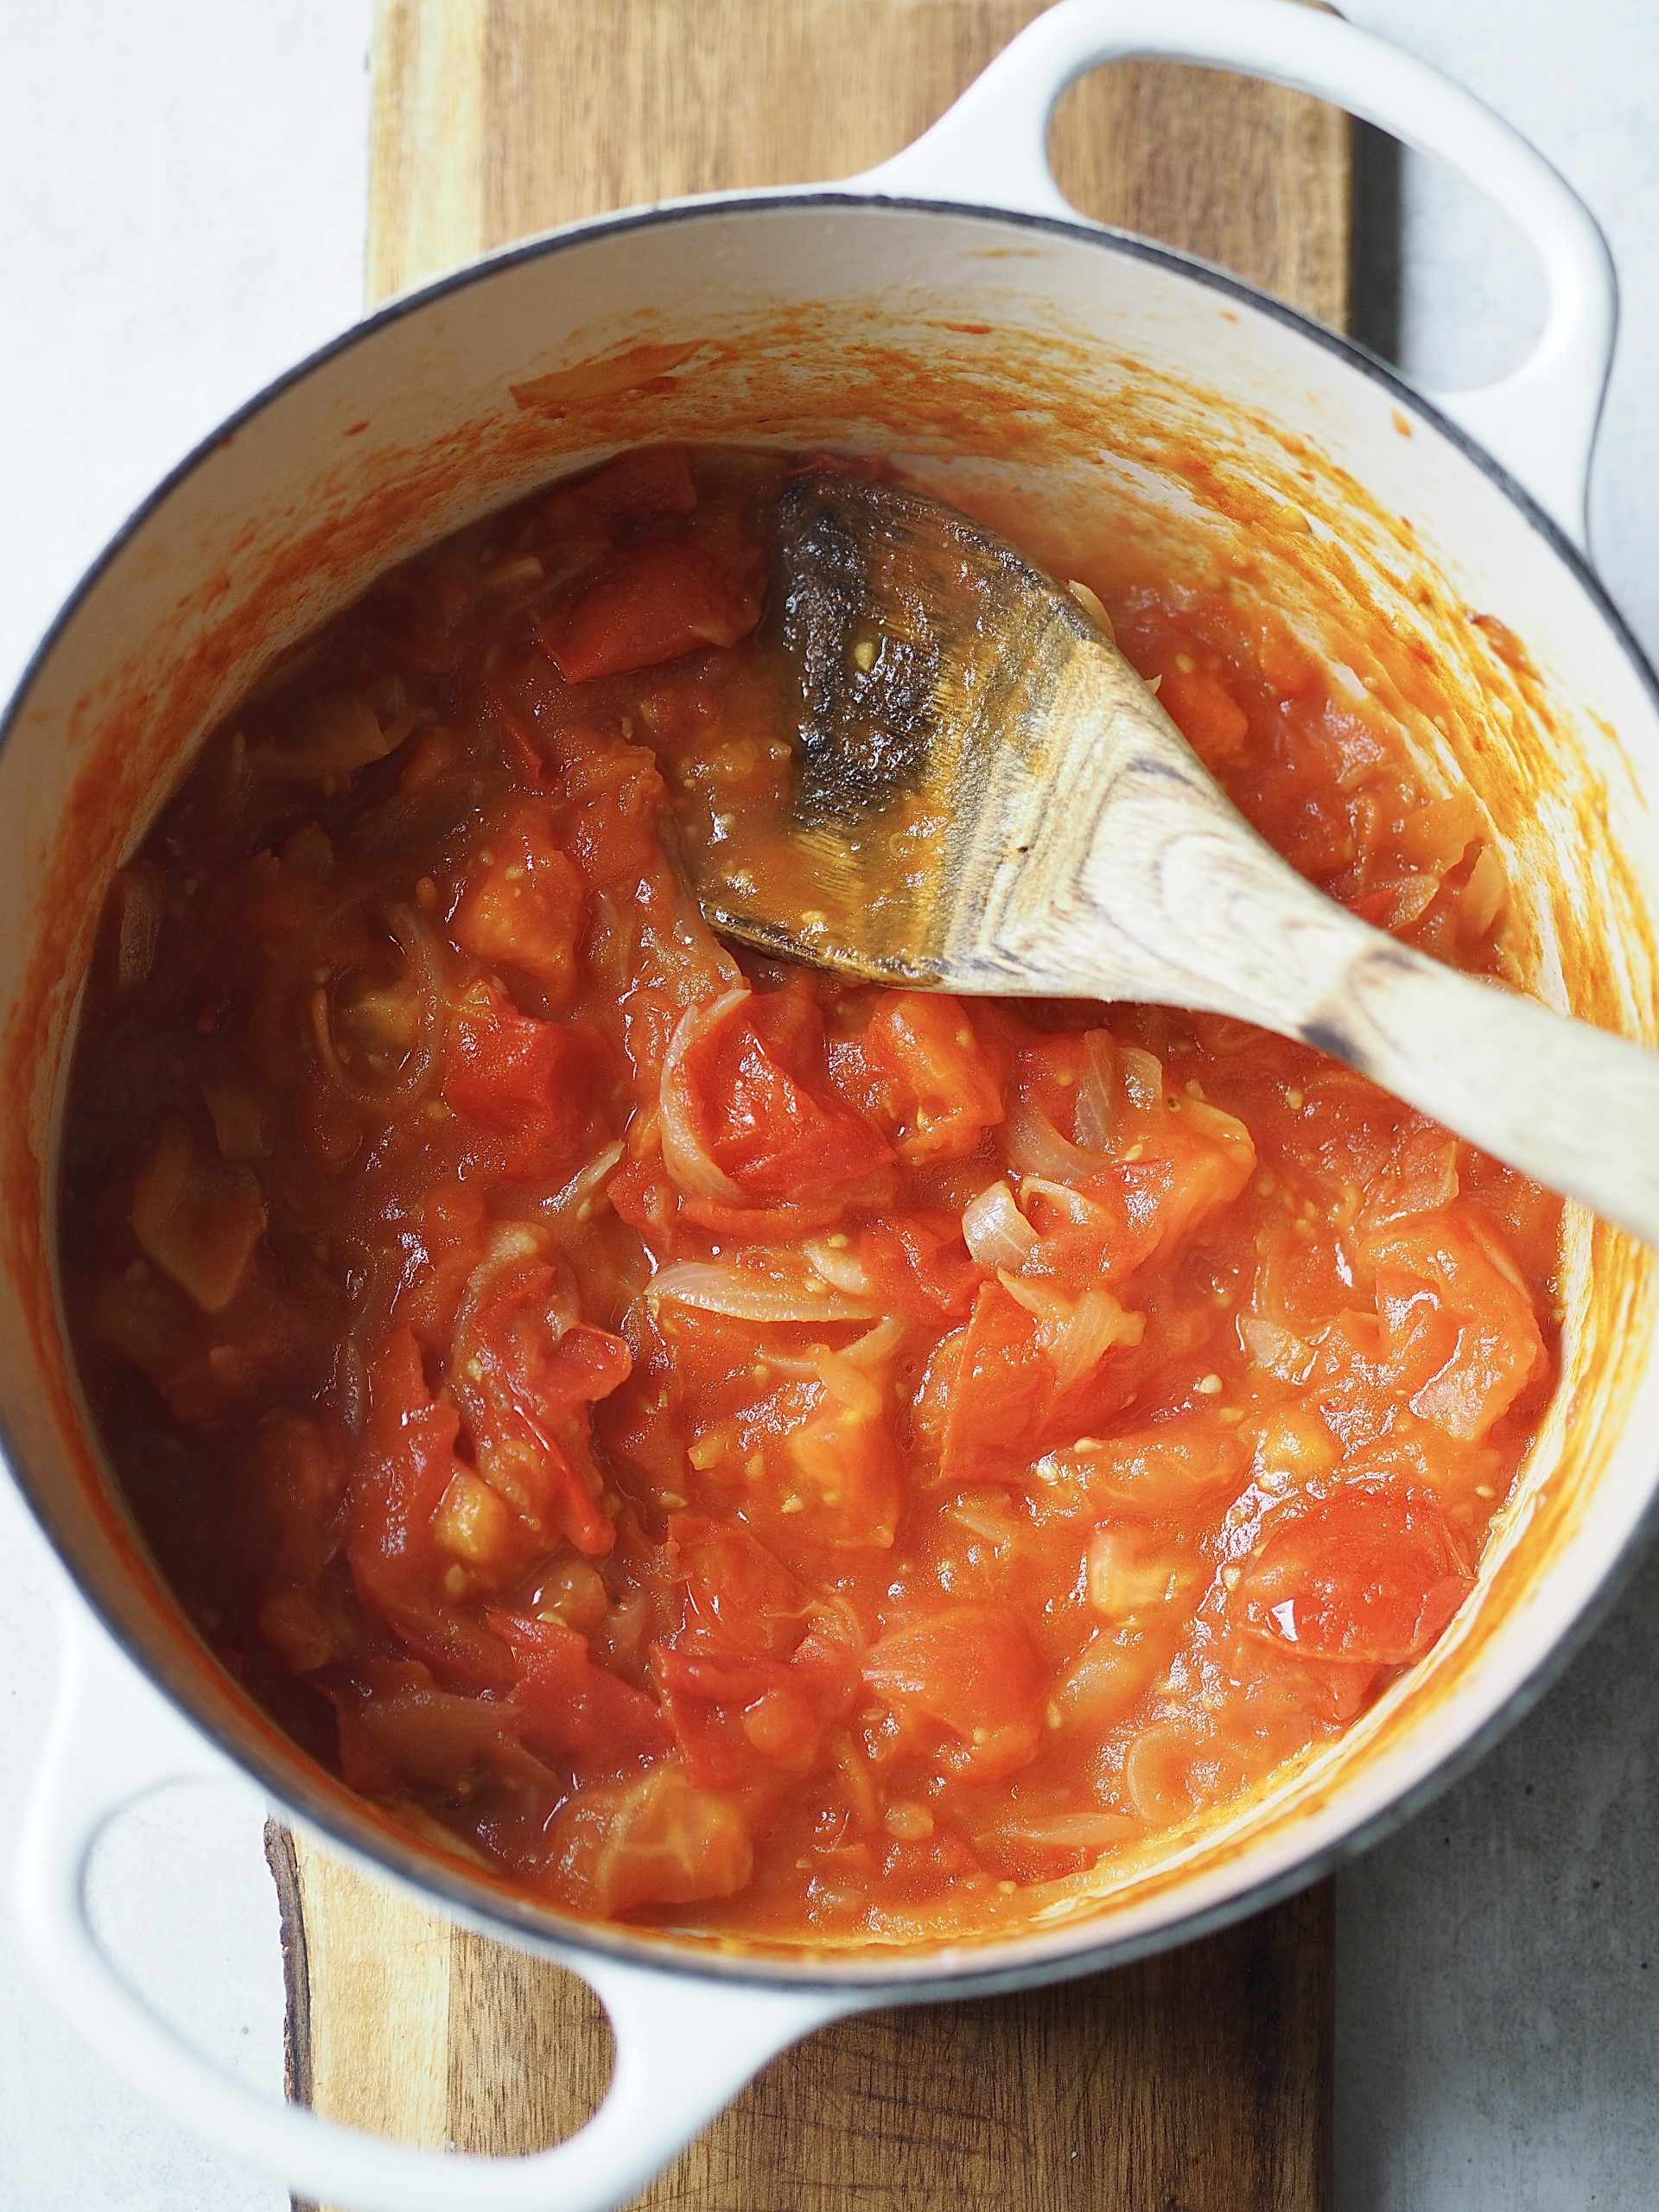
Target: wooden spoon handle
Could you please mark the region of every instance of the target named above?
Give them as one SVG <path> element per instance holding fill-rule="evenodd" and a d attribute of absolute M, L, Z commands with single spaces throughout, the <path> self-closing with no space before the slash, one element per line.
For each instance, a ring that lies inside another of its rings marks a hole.
<path fill-rule="evenodd" d="M 1462 975 L 1378 933 L 1364 931 L 1323 1007 L 1313 1010 L 1297 1032 L 1497 1157 L 1656 1244 L 1659 1244 L 1659 1055 L 1618 1036 L 1553 1013 L 1530 999 Z"/>
<path fill-rule="evenodd" d="M 1114 700 L 1097 704 L 1089 753 L 1107 765 L 1080 805 L 1077 795 L 1043 827 L 996 932 L 998 945 L 1039 988 L 1225 1013 L 1296 1037 L 1346 1063 L 1495 1156 L 1659 1245 L 1659 1054 L 1484 981 L 1463 975 L 1359 921 L 1299 877 L 1236 814 L 1174 730 L 1129 695 L 1133 677 L 1113 681 Z"/>

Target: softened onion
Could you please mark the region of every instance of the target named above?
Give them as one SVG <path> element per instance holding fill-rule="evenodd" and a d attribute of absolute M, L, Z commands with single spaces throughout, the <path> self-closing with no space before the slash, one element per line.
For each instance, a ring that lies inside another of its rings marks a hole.
<path fill-rule="evenodd" d="M 1039 1241 L 1036 1231 L 1020 1211 L 1009 1186 L 1000 1181 L 989 1185 L 964 1207 L 962 1217 L 963 1235 L 975 1262 L 989 1270 L 1021 1268 Z"/>
<path fill-rule="evenodd" d="M 1098 1853 L 1146 1840 L 1147 1824 L 1127 1815 L 1103 1810 L 1087 1809 L 1006 1821 L 987 1832 L 982 1840 L 1007 1851 L 1023 1846 L 1051 1850 Z"/>
<path fill-rule="evenodd" d="M 574 1213 L 608 1177 L 622 1159 L 625 1147 L 618 1141 L 604 1147 L 578 1171 L 557 1193 L 543 1202 L 540 1211 L 556 1218 Z"/>
<path fill-rule="evenodd" d="M 364 699 L 347 694 L 331 694 L 307 703 L 291 734 L 283 741 L 250 747 L 247 766 L 256 780 L 267 783 L 307 783 L 353 774 L 359 768 L 385 757 L 392 747 L 378 716 Z"/>
<path fill-rule="evenodd" d="M 1060 1183 L 1086 1179 L 1105 1164 L 1099 1154 L 1085 1149 L 1065 1138 L 1022 1090 L 1014 1096 L 1003 1127 L 1004 1147 L 1010 1164 L 1020 1176 L 1033 1176 Z"/>
<path fill-rule="evenodd" d="M 116 880 L 116 976 L 118 995 L 124 1000 L 132 997 L 147 980 L 154 963 L 163 916 L 163 892 L 159 874 L 149 864 L 141 861 L 118 871 Z"/>
<path fill-rule="evenodd" d="M 1083 1043 L 1083 1064 L 1077 1090 L 1075 1131 L 1081 1146 L 1104 1152 L 1111 1147 L 1114 1122 L 1114 1098 L 1117 1072 L 1117 1052 L 1111 1033 L 1103 1030 L 1088 1033 Z"/>
<path fill-rule="evenodd" d="M 688 1007 L 677 1024 L 664 1059 L 660 1085 L 659 1119 L 664 1162 L 673 1182 L 686 1194 L 740 1205 L 745 1203 L 744 1192 L 715 1163 L 699 1135 L 685 1062 L 693 1048 L 749 1000 L 747 985 L 724 992 L 707 1004 Z"/>
<path fill-rule="evenodd" d="M 644 1295 L 653 1308 L 666 1301 L 753 1323 L 830 1323 L 872 1319 L 871 1305 L 836 1289 L 791 1255 L 777 1259 L 770 1267 L 742 1266 L 726 1261 L 680 1261 L 658 1271 Z"/>
<path fill-rule="evenodd" d="M 413 908 L 401 905 L 388 911 L 385 925 L 404 955 L 407 978 L 416 1002 L 411 1046 L 389 1082 L 372 1082 L 359 1077 L 340 1057 L 334 1034 L 331 991 L 319 985 L 311 1000 L 311 1028 L 320 1059 L 330 1082 L 355 1103 L 377 1113 L 412 1103 L 423 1094 L 434 1076 L 442 1045 L 444 1022 L 444 979 L 442 956 L 433 934 Z"/>
<path fill-rule="evenodd" d="M 1138 1344 L 1145 1329 L 1145 1315 L 1125 1309 L 1109 1291 L 1093 1287 L 1074 1299 L 1045 1283 L 1012 1277 L 1004 1270 L 999 1278 L 1006 1288 L 1037 1320 L 1039 1343 L 1054 1371 L 1057 1388 L 1063 1390 L 1092 1373 L 1106 1353 L 1118 1346 Z"/>

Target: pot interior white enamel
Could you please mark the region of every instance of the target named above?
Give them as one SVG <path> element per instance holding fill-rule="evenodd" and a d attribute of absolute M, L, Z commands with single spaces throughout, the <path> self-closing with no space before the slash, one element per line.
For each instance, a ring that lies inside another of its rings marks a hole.
<path fill-rule="evenodd" d="M 283 1802 L 498 1930 L 662 1957 L 662 1939 L 580 1929 L 394 1829 L 307 1763 L 194 1645 L 117 1503 L 81 1423 L 52 1281 L 51 1136 L 66 1046 L 102 891 L 187 755 L 264 660 L 421 543 L 622 442 L 671 436 L 877 448 L 1004 512 L 1036 552 L 1134 531 L 1198 569 L 1243 549 L 1301 628 L 1343 658 L 1342 639 L 1384 636 L 1407 736 L 1432 787 L 1471 779 L 1522 887 L 1516 965 L 1547 997 L 1654 1041 L 1659 876 L 1659 715 L 1646 671 L 1586 573 L 1543 519 L 1385 373 L 1236 285 L 1135 242 L 1048 221 L 817 194 L 720 203 L 601 224 L 507 256 L 378 317 L 275 389 L 162 490 L 90 580 L 35 664 L 0 753 L 0 957 L 10 1092 L 0 1327 L 0 1410 L 17 1473 L 83 1589 L 137 1659 Z M 1071 1969 L 1287 1886 L 1419 1792 L 1511 1710 L 1605 1587 L 1650 1504 L 1659 1425 L 1659 1272 L 1630 1238 L 1569 1217 L 1565 1376 L 1514 1503 L 1496 1528 L 1478 1597 L 1430 1656 L 1337 1745 L 1183 1839 L 1154 1867 L 1076 1890 L 990 1949 L 788 1961 L 696 1955 L 708 1973 L 894 1982 Z M 1410 704 L 1409 664 L 1427 656 L 1446 709 Z"/>

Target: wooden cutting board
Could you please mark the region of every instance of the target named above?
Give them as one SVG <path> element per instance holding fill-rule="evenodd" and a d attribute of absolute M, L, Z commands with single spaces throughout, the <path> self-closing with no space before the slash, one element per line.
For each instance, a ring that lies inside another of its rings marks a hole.
<path fill-rule="evenodd" d="M 664 2212 L 1322 2212 L 1329 2196 L 1332 1926 L 1328 1883 L 1223 1934 L 1131 1967 L 1016 1997 L 870 2015 L 837 2024 L 777 2061 L 639 2202 Z M 849 175 L 899 149 L 931 121 L 1038 9 L 1032 0 L 378 0 L 373 60 L 367 289 L 374 301 L 524 234 L 608 207 L 680 193 Z M 574 1977 L 430 1916 L 297 1836 L 273 1827 L 269 1850 L 282 1904 L 289 1986 L 289 2090 L 330 2116 L 427 2144 L 510 2152 L 556 2141 L 594 2109 L 608 2072 L 608 2034 L 597 2003 Z M 1057 171 L 1080 208 L 1220 262 L 1338 327 L 1349 315 L 1351 149 L 1347 120 L 1317 102 L 1213 73 L 1135 64 L 1098 73 L 1067 95 L 1055 124 Z"/>

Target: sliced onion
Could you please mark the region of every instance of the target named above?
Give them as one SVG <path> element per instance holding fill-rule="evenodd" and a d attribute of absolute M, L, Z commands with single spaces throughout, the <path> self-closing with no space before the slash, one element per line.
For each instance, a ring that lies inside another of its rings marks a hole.
<path fill-rule="evenodd" d="M 257 780 L 270 783 L 304 783 L 354 773 L 357 769 L 386 756 L 392 747 L 377 715 L 365 700 L 349 694 L 330 694 L 312 701 L 302 709 L 292 734 L 284 741 L 251 747 L 247 756 L 250 771 Z"/>
<path fill-rule="evenodd" d="M 154 963 L 163 917 L 164 896 L 160 875 L 150 864 L 140 861 L 118 871 L 114 889 L 116 908 L 116 977 L 118 995 L 124 1000 L 131 997 L 147 980 Z"/>
<path fill-rule="evenodd" d="M 1004 1147 L 1010 1164 L 1017 1173 L 1062 1183 L 1085 1179 L 1105 1165 L 1101 1156 L 1065 1139 L 1022 1090 L 1014 1093 L 1003 1127 Z"/>
<path fill-rule="evenodd" d="M 1267 1317 L 1246 1314 L 1238 1319 L 1238 1332 L 1254 1366 L 1268 1370 L 1287 1382 L 1299 1382 L 1304 1379 L 1313 1362 L 1313 1351 L 1302 1338 Z"/>
<path fill-rule="evenodd" d="M 1106 1211 L 1096 1200 L 1069 1185 L 1035 1176 L 1026 1176 L 1021 1179 L 1019 1195 L 1021 1206 L 1027 1207 L 1033 1198 L 1041 1198 L 1075 1226 L 1101 1228 L 1103 1231 L 1110 1218 Z"/>
<path fill-rule="evenodd" d="M 1003 1286 L 1037 1320 L 1039 1344 L 1054 1370 L 1057 1389 L 1063 1390 L 1092 1373 L 1106 1353 L 1118 1346 L 1139 1344 L 1145 1329 L 1145 1315 L 1125 1309 L 1108 1290 L 1093 1287 L 1074 1299 L 1045 1283 L 1012 1277 L 1005 1270 L 998 1276 Z"/>
<path fill-rule="evenodd" d="M 541 1212 L 557 1217 L 575 1211 L 606 1179 L 621 1160 L 625 1148 L 621 1141 L 615 1141 L 603 1147 L 577 1172 L 557 1193 L 542 1203 Z"/>
<path fill-rule="evenodd" d="M 874 1318 L 869 1304 L 849 1297 L 802 1266 L 770 1272 L 724 1261 L 680 1261 L 661 1269 L 644 1294 L 653 1308 L 664 1300 L 759 1324 L 841 1322 Z"/>
<path fill-rule="evenodd" d="M 1115 644 L 1116 640 L 1114 624 L 1102 601 L 1089 585 L 1078 579 L 1068 579 L 1067 589 L 1108 639 Z"/>
<path fill-rule="evenodd" d="M 861 1260 L 849 1244 L 834 1245 L 825 1237 L 806 1239 L 800 1249 L 813 1268 L 830 1284 L 849 1297 L 865 1300 L 871 1294 L 870 1280 Z"/>
<path fill-rule="evenodd" d="M 1076 1114 L 1076 1133 L 1081 1145 L 1100 1151 L 1109 1150 L 1112 1143 L 1117 1055 L 1115 1041 L 1108 1031 L 1090 1032 L 1084 1039 L 1082 1071 L 1079 1081 Z"/>
<path fill-rule="evenodd" d="M 677 1024 L 664 1059 L 661 1078 L 659 1119 L 664 1162 L 672 1180 L 686 1194 L 740 1205 L 747 1203 L 743 1191 L 714 1161 L 698 1134 L 685 1066 L 690 1051 L 749 999 L 747 984 L 724 992 L 709 1003 L 688 1007 Z"/>
<path fill-rule="evenodd" d="M 1007 1185 L 1000 1181 L 988 1185 L 964 1208 L 962 1217 L 963 1235 L 975 1262 L 989 1270 L 1021 1268 L 1039 1241 L 1037 1232 L 1020 1212 Z"/>
<path fill-rule="evenodd" d="M 310 1009 L 312 1033 L 321 1064 L 331 1082 L 353 1103 L 377 1112 L 412 1103 L 428 1089 L 435 1072 L 442 1040 L 444 1007 L 442 956 L 432 931 L 411 906 L 399 906 L 388 911 L 385 924 L 402 950 L 417 1004 L 413 1043 L 389 1083 L 366 1082 L 355 1074 L 341 1058 L 334 1038 L 330 990 L 321 985 L 312 994 Z"/>
<path fill-rule="evenodd" d="M 1058 1850 L 1102 1853 L 1123 1846 L 1146 1840 L 1147 1823 L 1122 1814 L 1090 1809 L 1008 1820 L 987 1831 L 982 1840 L 1007 1849 L 1022 1845 Z"/>
<path fill-rule="evenodd" d="M 1139 1047 L 1126 1045 L 1119 1046 L 1116 1056 L 1120 1079 L 1131 1106 L 1145 1113 L 1161 1110 L 1166 1098 L 1163 1066 L 1154 1055 Z"/>
<path fill-rule="evenodd" d="M 906 1323 L 891 1314 L 832 1357 L 838 1363 L 865 1373 L 885 1369 L 906 1338 Z M 803 1354 L 767 1349 L 766 1363 L 778 1372 L 793 1377 L 823 1382 L 826 1379 L 819 1365 L 826 1351 L 823 1346 L 811 1346 Z"/>

